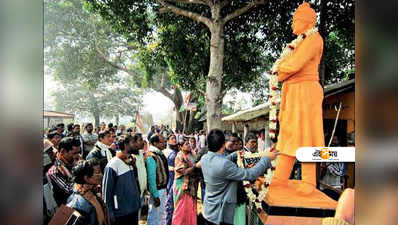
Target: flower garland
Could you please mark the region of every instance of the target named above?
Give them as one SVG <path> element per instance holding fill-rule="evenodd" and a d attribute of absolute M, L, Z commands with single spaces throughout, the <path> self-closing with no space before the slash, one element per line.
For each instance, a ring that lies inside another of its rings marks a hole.
<path fill-rule="evenodd" d="M 244 188 L 247 195 L 249 199 L 255 206 L 258 213 L 262 212 L 262 207 L 261 202 L 265 197 L 267 193 L 269 184 L 272 178 L 272 176 L 266 176 L 264 182 L 260 182 L 260 184 L 257 190 L 256 190 L 255 186 L 257 185 L 253 184 L 252 184 L 248 181 L 243 181 Z M 267 156 L 267 152 L 255 153 L 244 152 L 243 150 L 237 152 L 237 163 L 239 167 L 244 168 L 243 159 L 244 158 L 252 158 L 263 157 Z M 275 167 L 268 169 L 267 174 L 267 175 L 271 173 L 274 168 Z M 254 189 L 257 193 L 257 196 L 253 191 Z"/>
<path fill-rule="evenodd" d="M 270 71 L 269 87 L 270 91 L 269 96 L 270 109 L 269 116 L 269 135 L 271 139 L 275 139 L 276 134 L 277 116 L 277 103 L 280 98 L 278 90 L 278 76 L 277 74 L 280 63 L 284 61 L 287 57 L 291 55 L 294 50 L 305 38 L 317 32 L 319 29 L 314 27 L 301 34 L 294 40 L 288 44 L 286 46 L 283 50 L 280 56 L 274 63 Z"/>

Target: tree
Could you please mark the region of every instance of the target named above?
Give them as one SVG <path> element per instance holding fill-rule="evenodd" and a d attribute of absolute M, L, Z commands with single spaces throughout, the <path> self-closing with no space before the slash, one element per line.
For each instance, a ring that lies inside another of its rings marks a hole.
<path fill-rule="evenodd" d="M 56 103 L 56 109 L 62 111 L 77 114 L 84 116 L 94 116 L 95 126 L 99 126 L 100 120 L 101 117 L 128 116 L 135 117 L 136 108 L 141 105 L 141 99 L 136 93 L 131 91 L 131 88 L 125 88 L 106 86 L 103 84 L 99 85 L 97 89 L 92 89 L 78 83 L 65 83 L 62 89 L 55 93 Z"/>
<path fill-rule="evenodd" d="M 148 24 L 153 24 L 157 22 L 167 21 L 177 26 L 169 28 L 167 22 L 161 26 L 157 26 L 156 32 L 164 30 L 178 30 L 179 26 L 186 29 L 199 26 L 187 26 L 186 22 L 192 24 L 193 21 L 187 21 L 178 16 L 175 21 L 174 15 L 165 16 L 158 14 L 151 14 L 151 12 L 171 12 L 176 15 L 188 17 L 196 22 L 202 23 L 198 30 L 193 32 L 191 40 L 196 41 L 201 39 L 208 42 L 202 47 L 202 51 L 197 52 L 201 61 L 198 66 L 203 72 L 199 73 L 188 65 L 182 65 L 175 60 L 165 59 L 175 68 L 188 68 L 194 72 L 194 76 L 200 77 L 205 72 L 206 101 L 208 122 L 208 128 L 221 127 L 221 111 L 222 99 L 226 92 L 222 87 L 230 87 L 230 85 L 225 85 L 227 80 L 238 81 L 242 81 L 242 79 L 232 79 L 241 75 L 235 72 L 231 75 L 223 72 L 225 45 L 225 39 L 230 40 L 228 44 L 235 46 L 233 41 L 239 39 L 237 46 L 241 47 L 248 44 L 251 51 L 260 49 L 258 45 L 255 45 L 257 39 L 255 35 L 256 31 L 251 23 L 245 24 L 242 19 L 239 23 L 229 22 L 238 17 L 250 9 L 264 3 L 264 1 L 245 2 L 233 1 L 209 1 L 205 0 L 189 1 L 165 1 L 161 0 L 155 1 L 110 1 L 106 2 L 100 1 L 90 0 L 94 10 L 98 12 L 118 30 L 128 37 L 130 33 L 135 33 L 130 37 L 134 38 L 141 35 L 151 36 L 155 30 L 148 32 Z M 255 66 L 238 67 L 238 72 L 242 68 L 247 68 L 252 72 L 258 70 L 257 66 L 260 60 L 254 60 L 250 62 Z M 247 54 L 245 58 L 238 56 L 244 62 L 252 56 L 259 58 L 260 54 Z M 234 32 L 245 29 L 252 32 L 237 36 Z M 178 52 L 170 51 L 173 56 L 180 56 L 184 57 L 183 50 Z M 237 60 L 231 60 L 231 69 L 235 65 L 239 65 Z M 224 33 L 224 28 L 240 28 L 234 24 L 239 24 L 241 29 L 228 29 Z M 179 77 L 192 77 L 185 74 L 177 73 Z M 184 59 L 191 59 L 193 55 L 186 55 Z M 246 78 L 250 79 L 250 75 L 255 73 L 248 73 Z M 141 40 L 143 42 L 150 40 L 146 38 Z M 206 63 L 207 59 L 207 67 L 200 66 Z M 130 29 L 133 25 L 137 30 Z M 253 41 L 243 42 L 244 39 Z M 184 44 L 183 48 L 190 48 Z M 210 51 L 206 52 L 206 46 Z M 202 68 L 207 68 L 204 72 Z M 248 53 L 241 50 L 242 53 Z M 188 82 L 191 84 L 196 82 Z"/>
<path fill-rule="evenodd" d="M 134 40 L 141 40 L 142 36 L 137 35 L 134 39 L 125 38 L 116 32 L 103 20 L 95 14 L 89 13 L 87 5 L 83 1 L 77 0 L 66 0 L 62 1 L 50 0 L 45 0 L 44 4 L 45 24 L 44 30 L 45 40 L 45 64 L 56 70 L 55 75 L 57 79 L 68 80 L 78 80 L 94 88 L 102 81 L 113 82 L 118 80 L 118 71 L 122 71 L 130 75 L 134 82 L 131 82 L 132 86 L 137 86 L 152 89 L 161 93 L 174 102 L 177 114 L 177 122 L 181 128 L 183 119 L 183 114 L 178 112 L 183 102 L 181 91 L 179 87 L 171 82 L 170 77 L 167 73 L 152 73 L 148 76 L 139 60 L 146 62 L 146 48 L 138 49 L 137 44 Z"/>
<path fill-rule="evenodd" d="M 123 77 L 118 73 L 120 69 L 104 62 L 104 59 L 111 58 L 116 61 L 122 62 L 126 60 L 126 56 L 123 52 L 129 53 L 133 47 L 124 41 L 122 37 L 111 30 L 100 18 L 90 14 L 85 8 L 85 3 L 77 0 L 67 0 L 63 1 L 45 0 L 44 4 L 45 20 L 44 35 L 45 33 L 45 63 L 54 75 L 56 80 L 60 82 L 63 87 L 56 95 L 57 103 L 57 108 L 69 112 L 91 114 L 95 119 L 96 125 L 99 125 L 99 120 L 101 116 L 116 117 L 117 119 L 121 115 L 129 115 L 134 116 L 135 108 L 140 102 L 139 97 L 143 93 L 139 90 L 135 89 L 133 83 L 127 83 L 131 85 L 123 85 L 123 83 L 127 84 Z M 107 50 L 99 53 L 99 46 Z M 113 86 L 117 83 L 118 87 Z M 102 29 L 96 29 L 97 26 Z"/>

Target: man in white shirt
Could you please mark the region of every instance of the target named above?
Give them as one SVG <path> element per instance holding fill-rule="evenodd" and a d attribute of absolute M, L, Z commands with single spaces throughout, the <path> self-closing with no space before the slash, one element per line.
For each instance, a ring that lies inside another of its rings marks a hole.
<path fill-rule="evenodd" d="M 267 150 L 266 149 L 267 144 L 266 146 L 265 133 L 265 129 L 261 129 L 259 132 L 259 137 L 257 143 L 258 141 L 258 152 L 262 152 Z"/>
<path fill-rule="evenodd" d="M 199 140 L 199 149 L 203 149 L 202 148 L 206 147 L 206 138 L 205 131 L 203 130 L 200 131 Z"/>

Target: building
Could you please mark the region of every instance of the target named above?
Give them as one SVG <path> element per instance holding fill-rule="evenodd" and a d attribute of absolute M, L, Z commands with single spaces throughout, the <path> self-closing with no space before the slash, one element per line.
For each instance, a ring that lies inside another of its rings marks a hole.
<path fill-rule="evenodd" d="M 74 115 L 72 114 L 60 112 L 43 110 L 45 111 L 43 112 L 44 120 L 44 129 L 46 129 L 56 125 L 56 124 L 61 123 L 67 124 L 68 122 L 72 122 L 74 119 Z"/>

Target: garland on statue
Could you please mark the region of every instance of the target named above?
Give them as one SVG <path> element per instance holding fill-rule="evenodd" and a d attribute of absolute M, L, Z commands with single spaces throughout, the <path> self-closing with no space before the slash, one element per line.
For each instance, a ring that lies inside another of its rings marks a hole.
<path fill-rule="evenodd" d="M 306 33 L 301 34 L 294 40 L 288 44 L 286 46 L 283 50 L 281 55 L 274 63 L 270 71 L 269 90 L 270 88 L 269 101 L 270 105 L 269 120 L 269 135 L 271 139 L 275 139 L 276 135 L 277 113 L 277 103 L 280 97 L 278 87 L 278 76 L 277 74 L 280 63 L 285 60 L 286 57 L 290 56 L 300 43 L 307 37 L 317 32 L 319 30 L 314 27 L 304 32 Z M 275 166 L 276 162 L 272 161 L 272 168 L 268 169 L 265 177 L 265 181 L 260 183 L 257 189 L 255 184 L 253 184 L 248 181 L 243 181 L 244 188 L 249 199 L 255 206 L 258 213 L 263 211 L 262 207 L 261 202 L 265 197 L 268 191 L 268 188 L 271 182 L 273 175 L 273 170 L 275 170 Z M 241 150 L 237 152 L 237 163 L 239 167 L 244 168 L 243 158 L 256 158 L 267 157 L 268 151 L 267 151 L 256 153 L 245 152 Z M 270 150 L 272 152 L 276 149 L 274 144 Z"/>
<path fill-rule="evenodd" d="M 278 76 L 277 74 L 280 63 L 284 61 L 287 57 L 291 55 L 294 50 L 305 38 L 317 32 L 319 30 L 314 27 L 302 34 L 298 35 L 298 37 L 294 40 L 288 44 L 286 46 L 283 50 L 280 56 L 274 63 L 270 71 L 269 90 L 270 90 L 269 97 L 270 108 L 269 115 L 269 135 L 271 139 L 275 139 L 276 132 L 277 118 L 277 103 L 280 99 L 278 88 Z"/>

